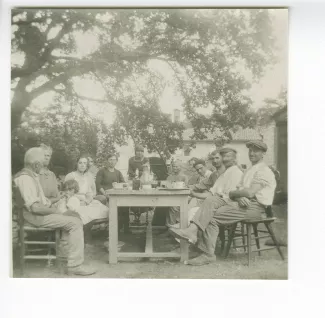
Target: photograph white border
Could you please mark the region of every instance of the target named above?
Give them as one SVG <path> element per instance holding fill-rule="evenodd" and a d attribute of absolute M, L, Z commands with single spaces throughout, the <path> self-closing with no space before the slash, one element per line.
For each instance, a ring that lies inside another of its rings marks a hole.
<path fill-rule="evenodd" d="M 1 181 L 2 204 L 0 238 L 1 253 L 0 270 L 0 312 L 2 317 L 96 317 L 96 315 L 141 317 L 152 316 L 159 317 L 198 316 L 211 315 L 219 317 L 253 317 L 258 315 L 264 317 L 287 317 L 295 315 L 320 317 L 323 310 L 323 300 L 325 293 L 324 249 L 325 243 L 324 227 L 325 223 L 325 211 L 323 202 L 325 185 L 324 143 L 325 129 L 324 119 L 325 96 L 324 92 L 325 56 L 325 7 L 323 1 L 301 4 L 291 1 L 208 1 L 202 3 L 191 1 L 86 1 L 14 1 L 3 0 L 1 10 L 1 117 L 1 130 L 3 154 L 0 158 L 3 171 Z M 288 94 L 289 116 L 289 212 L 289 281 L 220 280 L 157 280 L 141 279 L 9 279 L 10 236 L 10 166 L 10 6 L 63 6 L 195 6 L 289 6 L 289 77 Z"/>

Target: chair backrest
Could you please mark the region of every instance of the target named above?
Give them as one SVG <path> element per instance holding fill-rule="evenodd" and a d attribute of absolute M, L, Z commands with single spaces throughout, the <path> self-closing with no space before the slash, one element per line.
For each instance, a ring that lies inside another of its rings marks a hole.
<path fill-rule="evenodd" d="M 267 206 L 265 209 L 266 216 L 269 218 L 275 217 L 274 216 L 272 208 L 272 204 L 271 206 Z"/>
<path fill-rule="evenodd" d="M 280 178 L 280 173 L 275 167 L 270 165 L 269 167 L 273 173 L 275 177 L 276 183 L 276 187 L 274 191 L 275 193 L 276 194 L 278 186 L 279 186 Z M 267 218 L 273 218 L 274 216 L 272 208 L 272 205 L 268 206 L 267 206 L 265 210 Z"/>
<path fill-rule="evenodd" d="M 16 214 L 17 218 L 17 220 L 20 226 L 24 224 L 23 210 L 25 205 L 24 200 L 21 194 L 19 189 L 14 182 L 13 180 L 12 183 L 12 208 L 13 218 Z"/>

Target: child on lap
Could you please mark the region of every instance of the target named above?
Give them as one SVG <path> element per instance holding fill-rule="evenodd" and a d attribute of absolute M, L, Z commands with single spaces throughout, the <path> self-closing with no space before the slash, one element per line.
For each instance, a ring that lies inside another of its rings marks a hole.
<path fill-rule="evenodd" d="M 64 194 L 62 198 L 56 203 L 54 205 L 58 210 L 62 214 L 68 211 L 77 212 L 81 205 L 81 203 L 79 199 L 76 195 L 79 191 L 79 186 L 76 180 L 67 180 L 63 185 L 63 190 Z"/>

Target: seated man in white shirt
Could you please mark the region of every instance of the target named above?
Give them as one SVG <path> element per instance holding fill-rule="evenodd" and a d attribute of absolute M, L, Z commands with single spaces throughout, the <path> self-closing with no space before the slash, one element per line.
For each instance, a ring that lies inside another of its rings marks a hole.
<path fill-rule="evenodd" d="M 201 205 L 190 209 L 188 213 L 189 215 L 189 220 L 195 224 L 204 224 L 212 219 L 214 214 L 214 210 L 226 204 L 230 200 L 228 195 L 231 190 L 235 190 L 241 179 L 243 174 L 241 170 L 238 168 L 236 158 L 236 150 L 229 148 L 224 148 L 219 151 L 222 157 L 223 164 L 226 170 L 216 181 L 212 188 L 208 191 L 202 193 L 192 192 L 192 195 L 199 199 L 204 200 Z M 207 229 L 207 231 L 203 232 L 198 245 L 202 246 L 202 250 L 206 251 L 212 255 L 214 252 L 216 239 L 217 237 L 214 230 Z M 199 208 L 208 204 L 213 207 L 208 210 Z M 174 236 L 181 237 L 177 231 L 171 231 Z"/>
<path fill-rule="evenodd" d="M 67 269 L 69 274 L 82 275 L 82 276 L 94 274 L 97 271 L 87 266 L 83 265 L 84 259 L 84 240 L 83 225 L 79 217 L 72 216 L 69 211 L 62 214 L 58 209 L 51 206 L 51 201 L 45 197 L 38 175 L 43 166 L 44 158 L 44 151 L 40 148 L 31 148 L 26 152 L 24 160 L 24 168 L 14 176 L 14 181 L 20 192 L 25 203 L 24 219 L 29 223 L 37 227 L 56 228 L 62 229 L 62 239 L 67 242 Z"/>
<path fill-rule="evenodd" d="M 173 234 L 192 243 L 198 242 L 197 246 L 203 253 L 186 263 L 190 265 L 203 265 L 215 261 L 214 250 L 212 251 L 211 247 L 214 243 L 205 241 L 204 238 L 206 233 L 213 233 L 214 239 L 218 236 L 218 225 L 233 223 L 249 218 L 259 218 L 265 212 L 265 208 L 272 204 L 276 185 L 274 174 L 270 169 L 263 161 L 263 157 L 267 149 L 266 144 L 260 141 L 253 141 L 246 143 L 249 150 L 249 158 L 253 166 L 245 172 L 239 185 L 237 190 L 233 190 L 229 192 L 229 198 L 226 199 L 226 204 L 222 204 L 209 198 L 205 200 L 198 212 L 201 219 L 194 218 L 188 228 L 184 230 L 173 230 Z M 201 235 L 204 239 L 197 239 Z"/>

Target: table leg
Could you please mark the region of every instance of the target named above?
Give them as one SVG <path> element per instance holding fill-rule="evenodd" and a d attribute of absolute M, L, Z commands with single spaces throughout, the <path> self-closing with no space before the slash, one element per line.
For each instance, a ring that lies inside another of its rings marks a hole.
<path fill-rule="evenodd" d="M 117 262 L 118 239 L 118 223 L 117 204 L 117 200 L 113 197 L 114 198 L 110 198 L 109 203 L 109 263 L 112 264 L 116 264 Z"/>
<path fill-rule="evenodd" d="M 188 227 L 188 206 L 187 197 L 185 197 L 181 199 L 180 208 L 180 228 L 184 228 L 184 229 Z M 180 240 L 180 246 L 181 258 L 181 262 L 188 260 L 189 248 L 188 242 L 187 242 L 184 240 Z"/>

